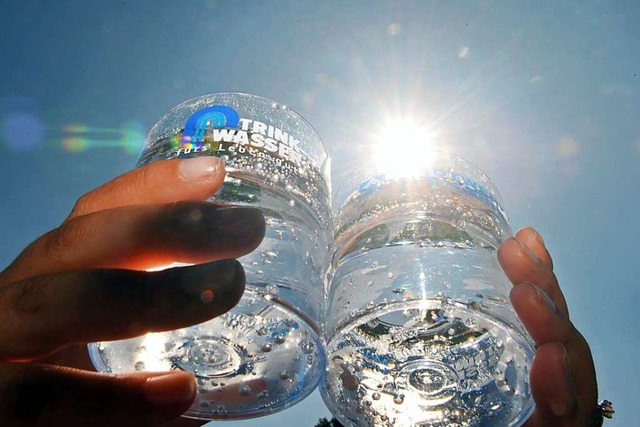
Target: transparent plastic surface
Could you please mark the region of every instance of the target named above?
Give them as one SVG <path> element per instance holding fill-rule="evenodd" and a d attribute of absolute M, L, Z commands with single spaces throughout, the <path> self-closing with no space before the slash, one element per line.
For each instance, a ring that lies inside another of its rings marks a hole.
<path fill-rule="evenodd" d="M 199 386 L 197 399 L 185 416 L 203 419 L 234 419 L 260 416 L 283 409 L 301 400 L 315 389 L 324 370 L 325 357 L 319 334 L 319 319 L 331 239 L 330 198 L 327 156 L 318 135 L 306 121 L 283 105 L 248 94 L 226 93 L 205 96 L 184 102 L 171 110 L 152 128 L 138 162 L 139 166 L 163 159 L 215 155 L 226 161 L 227 175 L 223 187 L 211 200 L 218 202 L 262 208 L 267 224 L 265 239 L 256 251 L 240 259 L 247 276 L 246 291 L 239 304 L 228 313 L 203 324 L 175 331 L 156 333 L 128 340 L 90 344 L 90 354 L 97 369 L 106 372 L 159 371 L 179 369 L 195 372 Z"/>
<path fill-rule="evenodd" d="M 462 160 L 436 154 L 432 166 L 410 177 L 391 177 L 368 170 L 355 179 L 360 182 L 346 199 L 336 219 L 337 233 L 325 322 L 327 370 L 321 389 L 326 404 L 343 424 L 350 426 L 513 426 L 522 424 L 534 409 L 528 381 L 529 368 L 534 352 L 532 343 L 508 302 L 509 282 L 497 263 L 496 248 L 511 232 L 496 190 L 482 173 Z"/>

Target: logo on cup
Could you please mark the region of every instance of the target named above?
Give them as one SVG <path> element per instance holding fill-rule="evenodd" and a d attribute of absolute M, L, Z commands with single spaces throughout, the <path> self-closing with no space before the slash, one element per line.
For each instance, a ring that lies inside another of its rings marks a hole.
<path fill-rule="evenodd" d="M 197 144 L 203 142 L 207 127 L 210 125 L 214 128 L 238 128 L 240 119 L 238 113 L 231 107 L 219 105 L 214 105 L 197 111 L 188 118 L 185 124 L 183 134 L 180 143 L 181 145 L 192 144 Z"/>

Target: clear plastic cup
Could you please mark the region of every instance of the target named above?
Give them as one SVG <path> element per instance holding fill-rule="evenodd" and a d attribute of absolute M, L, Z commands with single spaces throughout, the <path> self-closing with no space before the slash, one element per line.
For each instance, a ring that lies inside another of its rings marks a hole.
<path fill-rule="evenodd" d="M 342 423 L 349 426 L 513 426 L 523 423 L 534 408 L 529 386 L 528 371 L 534 352 L 533 343 L 517 318 L 508 300 L 511 285 L 499 266 L 496 255 L 497 247 L 512 233 L 497 190 L 482 172 L 462 159 L 433 153 L 421 171 L 409 176 L 393 176 L 367 166 L 349 178 L 337 198 L 344 200 L 336 219 L 335 246 L 324 327 L 326 342 L 327 368 L 321 391 L 327 406 Z"/>
<path fill-rule="evenodd" d="M 227 174 L 223 187 L 212 199 L 217 202 L 260 207 L 268 224 L 265 239 L 256 251 L 239 259 L 245 269 L 247 281 L 246 291 L 239 304 L 229 312 L 206 323 L 174 331 L 148 334 L 134 339 L 90 344 L 90 354 L 97 369 L 105 372 L 157 371 L 179 369 L 195 372 L 198 384 L 197 399 L 185 416 L 203 419 L 234 419 L 260 416 L 281 410 L 301 400 L 315 389 L 323 371 L 325 359 L 319 335 L 319 322 L 326 270 L 329 264 L 331 233 L 329 160 L 321 140 L 313 128 L 299 115 L 281 104 L 253 95 L 238 93 L 220 93 L 188 100 L 167 112 L 151 130 L 138 161 L 138 167 L 158 160 L 212 155 L 225 159 Z"/>

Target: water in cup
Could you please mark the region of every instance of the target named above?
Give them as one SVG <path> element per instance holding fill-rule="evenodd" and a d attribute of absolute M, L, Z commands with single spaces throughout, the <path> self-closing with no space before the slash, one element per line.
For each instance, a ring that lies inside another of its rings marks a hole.
<path fill-rule="evenodd" d="M 239 304 L 229 312 L 208 322 L 179 330 L 152 334 L 124 341 L 95 343 L 90 348 L 94 363 L 100 371 L 125 372 L 140 370 L 161 371 L 179 369 L 195 372 L 199 388 L 196 401 L 187 413 L 189 417 L 206 419 L 245 418 L 263 415 L 283 409 L 306 397 L 316 386 L 324 369 L 325 360 L 319 330 L 320 305 L 323 298 L 325 273 L 329 262 L 330 233 L 331 229 L 327 157 L 321 142 L 314 130 L 300 116 L 278 103 L 247 94 L 215 94 L 190 100 L 169 111 L 150 132 L 147 145 L 138 162 L 140 166 L 162 159 L 214 155 L 226 161 L 227 176 L 223 187 L 211 200 L 216 202 L 260 207 L 265 215 L 267 229 L 265 239 L 256 251 L 239 259 L 247 275 L 246 291 Z"/>
<path fill-rule="evenodd" d="M 457 159 L 442 159 L 437 167 L 412 177 L 395 178 L 382 175 L 370 176 L 350 195 L 337 216 L 336 246 L 325 326 L 327 342 L 327 374 L 321 389 L 329 409 L 347 426 L 517 426 L 528 418 L 533 408 L 528 379 L 533 347 L 507 300 L 510 286 L 496 259 L 496 248 L 511 232 L 503 211 L 486 177 L 473 179 L 456 171 L 469 171 L 469 165 Z"/>

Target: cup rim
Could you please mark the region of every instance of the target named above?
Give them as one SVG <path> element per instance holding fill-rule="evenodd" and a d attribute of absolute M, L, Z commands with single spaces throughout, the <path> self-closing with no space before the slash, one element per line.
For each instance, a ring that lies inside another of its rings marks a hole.
<path fill-rule="evenodd" d="M 225 91 L 219 92 L 207 93 L 192 97 L 174 105 L 165 111 L 162 115 L 149 130 L 145 139 L 146 143 L 143 149 L 156 143 L 162 139 L 156 139 L 150 144 L 148 140 L 149 136 L 165 117 L 170 112 L 178 108 L 183 105 L 198 99 L 206 97 L 223 96 L 236 96 L 238 95 L 272 103 L 284 107 L 282 109 L 287 111 L 307 125 L 313 132 L 317 138 L 319 140 L 327 159 L 330 157 L 324 142 L 316 128 L 303 116 L 295 110 L 283 103 L 263 96 L 241 91 Z"/>
<path fill-rule="evenodd" d="M 385 173 L 380 173 L 380 167 L 376 165 L 374 161 L 369 160 L 360 165 L 352 171 L 334 187 L 335 189 L 332 199 L 332 210 L 336 219 L 345 205 L 352 195 L 358 191 L 358 186 L 370 179 L 381 175 L 384 177 Z M 498 205 L 497 209 L 507 221 L 508 217 L 503 207 L 503 199 L 501 193 L 488 175 L 474 163 L 460 156 L 440 150 L 433 149 L 429 151 L 436 159 L 433 163 L 433 170 L 440 170 L 435 167 L 440 162 L 458 162 L 467 166 L 473 171 L 475 176 L 470 177 L 463 173 L 462 176 L 471 179 L 476 184 L 489 192 Z M 415 176 L 422 176 L 430 169 L 426 166 L 416 171 Z M 397 179 L 406 179 L 411 177 L 405 177 L 399 176 Z M 482 184 L 478 181 L 483 181 Z"/>

